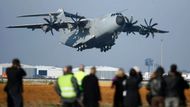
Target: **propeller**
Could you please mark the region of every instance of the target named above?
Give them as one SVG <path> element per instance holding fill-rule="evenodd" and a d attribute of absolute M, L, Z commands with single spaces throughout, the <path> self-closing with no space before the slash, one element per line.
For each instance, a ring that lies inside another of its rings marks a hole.
<path fill-rule="evenodd" d="M 78 15 L 78 11 L 73 19 L 73 17 L 70 18 L 73 20 L 74 24 L 74 28 L 80 27 L 79 26 L 79 22 L 80 24 L 81 19 L 85 18 Z"/>
<path fill-rule="evenodd" d="M 54 35 L 53 30 L 54 29 L 57 31 L 59 29 L 55 28 L 55 23 L 57 20 L 55 17 L 53 20 L 53 16 L 50 15 L 52 14 L 49 15 L 50 17 L 49 19 L 45 18 L 44 19 L 47 23 L 47 29 L 46 27 L 45 32 L 51 31 L 51 34 Z"/>
<path fill-rule="evenodd" d="M 143 25 L 140 26 L 145 30 L 146 34 L 145 34 L 147 39 L 148 36 L 149 38 L 150 32 L 152 36 L 154 39 L 155 34 L 154 36 L 154 33 L 162 33 L 162 32 L 158 32 L 162 30 L 158 30 L 155 28 L 154 27 L 159 24 L 157 23 L 152 24 L 152 19 L 153 21 L 152 17 L 149 22 L 149 24 L 145 18 L 144 21 L 146 25 L 145 26 Z M 167 33 L 167 31 L 163 32 L 164 33 Z"/>
<path fill-rule="evenodd" d="M 82 18 L 79 18 L 78 14 L 77 12 L 75 16 L 77 16 L 75 18 L 71 17 L 72 21 L 73 19 L 74 25 L 75 27 L 73 28 L 79 27 L 79 22 L 80 22 Z"/>
<path fill-rule="evenodd" d="M 136 34 L 132 31 L 129 30 L 133 28 L 132 27 L 139 21 L 135 20 L 137 21 L 132 21 L 134 20 L 132 15 L 130 19 L 129 20 L 126 16 L 125 18 L 126 24 L 125 25 L 125 29 L 127 27 L 128 28 L 127 35 L 131 33 Z"/>

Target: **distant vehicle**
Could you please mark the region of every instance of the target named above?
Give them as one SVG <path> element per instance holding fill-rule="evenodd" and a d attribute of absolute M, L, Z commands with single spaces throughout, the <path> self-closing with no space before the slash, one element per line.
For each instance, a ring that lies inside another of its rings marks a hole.
<path fill-rule="evenodd" d="M 63 32 L 61 43 L 68 46 L 73 48 L 77 48 L 78 51 L 81 51 L 87 49 L 95 48 L 99 48 L 101 52 L 105 52 L 109 50 L 114 44 L 115 46 L 115 41 L 118 37 L 118 35 L 122 32 L 124 32 L 128 34 L 135 34 L 135 32 L 137 32 L 141 35 L 145 36 L 146 38 L 150 36 L 150 33 L 154 39 L 154 33 L 168 33 L 168 31 L 159 30 L 155 28 L 154 27 L 159 24 L 156 23 L 152 24 L 152 17 L 149 22 L 148 24 L 145 18 L 144 20 L 146 25 L 139 24 L 141 25 L 136 25 L 138 21 L 134 21 L 132 15 L 130 19 L 122 14 L 123 13 L 119 12 L 108 14 L 104 16 L 92 19 L 86 18 L 83 16 L 79 16 L 78 13 L 74 14 L 63 11 L 63 9 L 59 9 L 57 12 L 45 14 L 39 14 L 29 15 L 17 16 L 20 17 L 46 17 L 44 18 L 43 18 L 46 22 L 47 23 L 37 24 L 20 25 L 16 26 L 9 26 L 6 28 L 26 28 L 34 30 L 37 29 L 41 29 L 46 33 L 50 31 L 52 35 L 54 35 L 53 30 L 53 29 L 59 32 Z"/>

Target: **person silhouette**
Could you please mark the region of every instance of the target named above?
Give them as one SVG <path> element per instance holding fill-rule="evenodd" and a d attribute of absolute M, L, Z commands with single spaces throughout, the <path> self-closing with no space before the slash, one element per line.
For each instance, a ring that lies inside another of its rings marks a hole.
<path fill-rule="evenodd" d="M 17 58 L 12 60 L 12 66 L 6 69 L 7 80 L 8 80 L 6 85 L 4 89 L 4 90 L 7 94 L 7 101 L 8 107 L 23 107 L 23 99 L 22 95 L 23 91 L 23 81 L 22 81 L 24 76 L 26 76 L 26 73 L 22 67 L 21 67 L 19 59 L 18 60 Z"/>

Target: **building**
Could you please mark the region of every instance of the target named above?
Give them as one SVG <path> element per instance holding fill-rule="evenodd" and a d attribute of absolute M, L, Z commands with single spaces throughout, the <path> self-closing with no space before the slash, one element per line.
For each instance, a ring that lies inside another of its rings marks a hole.
<path fill-rule="evenodd" d="M 63 73 L 62 68 L 51 66 L 34 66 L 30 65 L 22 64 L 22 68 L 26 71 L 27 75 L 25 78 L 56 78 L 62 75 L 63 75 Z M 115 75 L 115 72 L 119 69 L 117 68 L 105 66 L 96 66 L 97 70 L 97 74 L 96 74 L 99 79 L 111 80 Z M 6 77 L 5 72 L 7 67 L 9 67 L 12 65 L 9 63 L 5 63 L 7 64 L 0 64 L 0 76 Z M 87 66 L 85 67 L 85 71 L 88 75 L 90 71 L 90 68 L 93 66 Z M 73 71 L 74 72 L 78 71 L 78 68 L 74 68 Z"/>
<path fill-rule="evenodd" d="M 62 69 L 62 68 L 55 67 L 51 66 L 34 66 L 23 64 L 21 65 L 24 70 L 26 71 L 27 75 L 25 78 L 56 78 L 61 75 L 63 74 Z M 11 64 L 10 63 L 6 63 L 4 64 L 0 64 L 0 77 L 6 77 L 6 76 L 5 72 L 7 68 L 11 66 Z"/>
<path fill-rule="evenodd" d="M 37 70 L 35 76 L 38 76 L 36 78 L 40 77 L 39 76 L 47 78 L 56 78 L 62 75 L 63 75 L 63 73 L 62 68 L 60 68 L 52 66 L 35 66 Z"/>
<path fill-rule="evenodd" d="M 114 77 L 116 72 L 118 69 L 119 68 L 104 66 L 95 66 L 97 70 L 97 73 L 96 74 L 99 79 L 106 80 L 110 80 L 114 78 L 112 77 Z M 93 66 L 86 66 L 85 69 L 86 74 L 89 74 L 90 70 L 90 68 Z M 73 71 L 74 72 L 78 71 L 79 68 L 74 68 Z"/>
<path fill-rule="evenodd" d="M 143 75 L 143 79 L 145 80 L 149 80 L 152 74 L 152 72 L 145 72 L 141 75 Z"/>
<path fill-rule="evenodd" d="M 62 68 L 58 67 L 50 66 L 34 66 L 30 65 L 22 64 L 22 68 L 26 71 L 27 75 L 25 78 L 31 78 L 29 79 L 40 78 L 40 79 L 47 78 L 56 78 L 62 75 L 63 75 L 63 73 Z M 115 75 L 115 74 L 118 69 L 119 68 L 114 67 L 104 66 L 95 66 L 97 70 L 97 72 L 96 74 L 99 79 L 104 80 L 112 80 Z M 5 77 L 6 79 L 6 73 L 5 75 L 6 68 L 11 66 L 11 64 L 10 63 L 6 63 L 4 64 L 0 64 L 0 77 Z M 145 80 L 149 80 L 152 73 L 153 72 L 144 72 L 143 75 L 143 79 Z M 184 71 L 183 70 L 182 75 L 186 80 L 190 80 L 190 72 L 186 71 Z M 85 69 L 86 74 L 89 74 L 91 66 L 86 66 Z M 79 68 L 77 67 L 75 68 L 73 68 L 73 72 L 79 71 L 78 70 Z M 127 74 L 128 76 L 128 72 L 124 72 Z"/>
<path fill-rule="evenodd" d="M 182 75 L 185 79 L 189 81 L 190 79 L 190 72 L 184 70 L 183 72 L 182 70 Z"/>
<path fill-rule="evenodd" d="M 24 78 L 32 78 L 35 74 L 37 69 L 34 67 L 29 65 L 21 64 L 21 65 L 26 72 L 27 72 L 27 76 Z M 4 64 L 0 64 L 0 76 L 5 77 L 6 77 L 6 73 L 5 72 L 7 68 L 11 66 L 11 64 L 10 63 L 6 63 Z"/>

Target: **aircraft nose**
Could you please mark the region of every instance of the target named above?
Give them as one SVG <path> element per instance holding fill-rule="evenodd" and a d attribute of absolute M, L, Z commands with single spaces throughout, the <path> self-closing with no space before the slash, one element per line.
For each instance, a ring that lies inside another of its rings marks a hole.
<path fill-rule="evenodd" d="M 117 16 L 116 19 L 116 23 L 121 26 L 123 25 L 125 21 L 123 16 Z"/>

